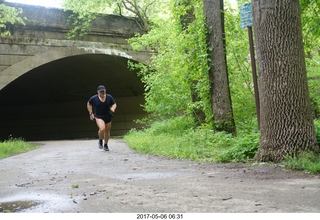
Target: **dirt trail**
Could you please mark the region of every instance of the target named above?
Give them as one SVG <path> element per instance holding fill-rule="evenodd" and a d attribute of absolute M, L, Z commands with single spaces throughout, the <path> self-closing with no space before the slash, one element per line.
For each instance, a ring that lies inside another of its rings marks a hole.
<path fill-rule="evenodd" d="M 255 166 L 239 163 L 217 164 L 172 160 L 159 157 L 140 154 L 130 149 L 124 141 L 117 139 L 112 139 L 109 144 L 110 151 L 106 152 L 98 148 L 96 140 L 50 141 L 43 142 L 43 146 L 36 150 L 12 157 L 0 160 L 0 210 L 5 211 L 7 206 L 18 201 L 23 204 L 14 212 L 68 213 L 201 213 L 320 213 L 320 179 L 319 175 L 304 174 L 287 170 L 279 166 L 273 165 L 263 165 Z"/>

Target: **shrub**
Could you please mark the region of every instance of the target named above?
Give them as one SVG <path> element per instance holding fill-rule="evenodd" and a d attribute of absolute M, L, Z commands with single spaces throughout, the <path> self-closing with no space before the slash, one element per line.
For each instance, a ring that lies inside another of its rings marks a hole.
<path fill-rule="evenodd" d="M 246 162 L 252 159 L 257 151 L 259 146 L 259 141 L 260 133 L 252 133 L 247 135 L 240 137 L 235 138 L 234 145 L 235 146 L 233 146 L 216 157 L 216 161 L 221 162 Z"/>

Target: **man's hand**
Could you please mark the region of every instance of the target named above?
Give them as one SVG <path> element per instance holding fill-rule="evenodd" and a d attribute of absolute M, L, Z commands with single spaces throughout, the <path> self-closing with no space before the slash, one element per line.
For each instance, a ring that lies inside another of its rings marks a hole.
<path fill-rule="evenodd" d="M 93 113 L 92 113 L 89 115 L 90 119 L 90 120 L 94 120 L 94 118 L 95 118 Z"/>
<path fill-rule="evenodd" d="M 114 113 L 117 106 L 116 104 L 112 105 L 110 108 L 111 112 L 113 112 Z"/>

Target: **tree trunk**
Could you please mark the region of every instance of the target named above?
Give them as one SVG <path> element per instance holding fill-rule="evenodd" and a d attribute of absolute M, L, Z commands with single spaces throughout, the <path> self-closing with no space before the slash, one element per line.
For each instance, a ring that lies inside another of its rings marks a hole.
<path fill-rule="evenodd" d="M 317 143 L 313 119 L 308 88 L 301 25 L 299 0 L 252 0 L 252 5 L 258 63 L 259 80 L 260 110 L 260 146 L 254 158 L 259 161 L 267 161 L 280 162 L 287 154 L 291 155 L 305 150 L 320 151 Z"/>
<path fill-rule="evenodd" d="M 234 121 L 229 85 L 226 56 L 225 43 L 224 21 L 223 6 L 223 0 L 203 0 L 204 6 L 204 12 L 209 30 L 208 39 L 208 44 L 213 50 L 208 52 L 212 62 L 210 64 L 209 77 L 211 81 L 211 94 L 212 108 L 214 116 L 214 121 L 216 126 L 216 130 L 234 134 L 236 133 L 236 129 Z"/>

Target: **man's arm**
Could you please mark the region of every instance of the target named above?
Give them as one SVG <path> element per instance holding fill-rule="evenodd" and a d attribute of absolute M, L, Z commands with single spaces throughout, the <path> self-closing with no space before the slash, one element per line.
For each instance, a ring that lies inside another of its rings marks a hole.
<path fill-rule="evenodd" d="M 110 107 L 110 110 L 114 113 L 116 109 L 117 106 L 116 103 L 114 104 Z"/>
<path fill-rule="evenodd" d="M 88 101 L 87 103 L 87 111 L 88 109 L 90 119 L 93 120 L 94 119 L 94 115 L 92 111 L 92 106 Z"/>

